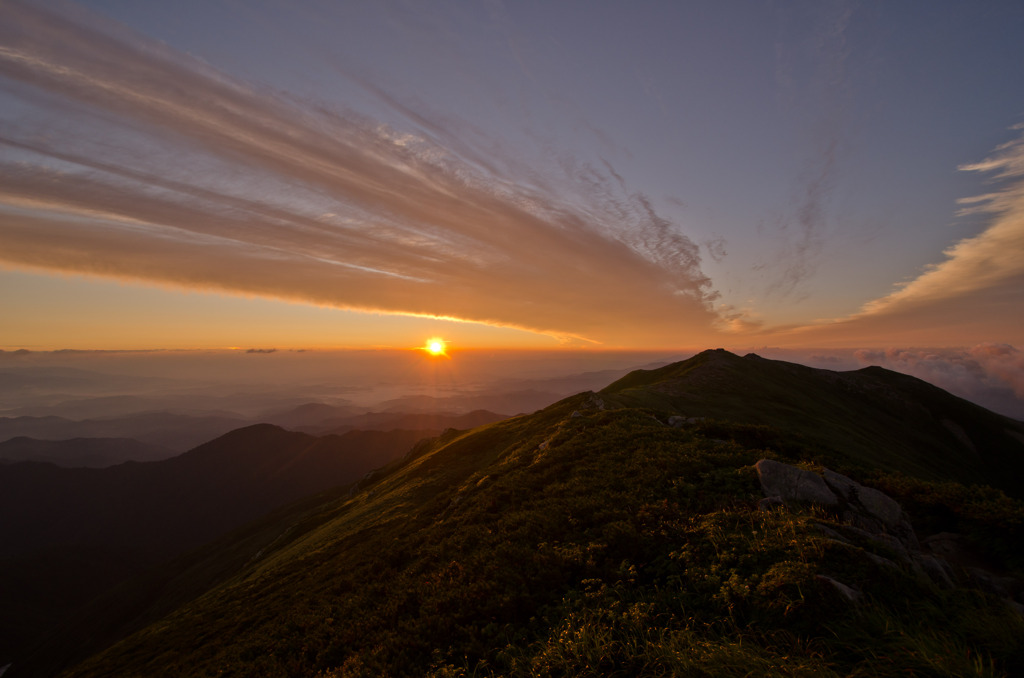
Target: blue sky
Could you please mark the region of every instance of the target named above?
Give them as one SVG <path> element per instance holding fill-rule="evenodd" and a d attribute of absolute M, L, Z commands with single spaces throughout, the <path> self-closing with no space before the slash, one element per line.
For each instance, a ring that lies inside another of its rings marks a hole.
<path fill-rule="evenodd" d="M 0 203 L 0 312 L 13 320 L 0 330 L 4 347 L 204 347 L 240 344 L 397 346 L 439 333 L 465 345 L 640 347 L 731 345 L 957 346 L 1024 342 L 1024 323 L 1014 317 L 1024 294 L 1021 122 L 1024 118 L 1024 7 L 1019 2 L 351 3 L 93 1 L 74 4 L 8 2 L 0 8 L 0 172 L 8 179 Z"/>

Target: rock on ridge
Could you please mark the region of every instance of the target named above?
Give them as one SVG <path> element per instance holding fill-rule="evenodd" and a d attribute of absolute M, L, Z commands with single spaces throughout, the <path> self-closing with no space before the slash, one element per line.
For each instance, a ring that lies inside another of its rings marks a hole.
<path fill-rule="evenodd" d="M 1011 577 L 1002 577 L 982 567 L 963 567 L 956 571 L 949 562 L 964 560 L 956 554 L 963 549 L 961 535 L 942 533 L 926 538 L 922 546 L 898 502 L 879 490 L 864 486 L 845 476 L 826 468 L 821 475 L 805 469 L 763 458 L 755 464 L 765 497 L 759 503 L 760 510 L 771 510 L 793 503 L 815 504 L 834 510 L 841 521 L 832 527 L 819 523 L 814 526 L 828 539 L 851 545 L 881 545 L 901 563 L 944 588 L 952 588 L 963 584 L 986 591 L 1002 598 L 1014 609 L 1024 615 L 1024 594 L 1019 581 Z M 827 582 L 853 603 L 859 599 L 860 592 L 827 576 L 819 575 L 819 580 Z M 898 567 L 896 562 L 862 549 L 863 554 L 878 565 Z"/>
<path fill-rule="evenodd" d="M 844 521 L 874 534 L 892 535 L 910 549 L 917 549 L 919 545 L 917 538 L 899 503 L 879 490 L 864 486 L 845 476 L 826 468 L 821 475 L 804 469 L 767 459 L 762 459 L 755 464 L 766 499 L 761 503 L 764 508 L 780 503 L 797 502 L 815 504 L 836 510 L 842 517 Z"/>
<path fill-rule="evenodd" d="M 786 464 L 763 458 L 755 464 L 764 493 L 767 498 L 778 497 L 782 502 L 797 501 L 833 507 L 839 504 L 838 499 L 822 477 L 815 473 Z"/>
<path fill-rule="evenodd" d="M 870 516 L 879 520 L 887 527 L 892 528 L 899 527 L 903 518 L 903 512 L 901 506 L 892 498 L 876 489 L 863 486 L 849 478 L 826 468 L 823 472 L 824 482 L 849 504 L 856 505 Z"/>
<path fill-rule="evenodd" d="M 826 468 L 821 475 L 804 469 L 767 459 L 762 459 L 755 464 L 765 497 L 778 497 L 783 502 L 802 502 L 837 508 L 850 513 L 851 522 L 860 522 L 857 518 L 865 518 L 876 521 L 889 530 L 900 531 L 905 527 L 906 520 L 901 506 L 889 496 L 876 489 L 864 486 L 843 475 Z"/>

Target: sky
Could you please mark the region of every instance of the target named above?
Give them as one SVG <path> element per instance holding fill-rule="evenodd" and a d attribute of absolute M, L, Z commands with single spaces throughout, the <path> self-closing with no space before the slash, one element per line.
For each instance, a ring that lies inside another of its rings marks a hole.
<path fill-rule="evenodd" d="M 1024 119 L 1024 5 L 1020 1 L 510 2 L 342 2 L 230 0 L 30 2 L 0 0 L 0 350 L 416 347 L 434 335 L 462 348 L 659 349 L 723 347 L 848 348 L 864 360 L 927 371 L 931 365 L 1001 365 L 1024 393 Z"/>

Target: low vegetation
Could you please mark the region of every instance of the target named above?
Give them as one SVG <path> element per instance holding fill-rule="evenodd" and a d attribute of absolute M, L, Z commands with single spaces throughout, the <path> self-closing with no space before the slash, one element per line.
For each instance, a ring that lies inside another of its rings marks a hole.
<path fill-rule="evenodd" d="M 582 393 L 541 411 L 465 431 L 451 430 L 414 446 L 406 456 L 349 487 L 337 487 L 267 516 L 98 599 L 4 676 L 28 676 L 148 676 L 471 677 L 652 676 L 1024 676 L 1024 617 L 1019 598 L 1024 576 L 1024 510 L 1019 483 L 1024 427 L 909 378 L 878 370 L 840 374 L 714 351 L 660 370 L 634 373 L 599 393 Z M 933 534 L 952 550 L 944 567 L 915 546 L 901 522 L 899 539 L 857 528 L 855 514 L 797 502 L 766 505 L 756 465 L 764 457 L 815 472 L 827 467 L 898 500 L 920 539 Z M 975 481 L 995 477 L 1001 490 Z"/>
<path fill-rule="evenodd" d="M 809 506 L 762 512 L 755 462 L 764 457 L 813 466 L 816 453 L 775 428 L 714 420 L 674 429 L 661 413 L 641 408 L 599 409 L 591 395 L 580 395 L 538 413 L 465 432 L 450 431 L 364 482 L 349 496 L 337 496 L 315 509 L 279 518 L 302 523 L 223 583 L 71 671 L 70 675 L 314 676 L 345 678 L 360 676 L 641 676 L 858 675 L 998 676 L 1024 673 L 1024 618 L 1000 598 L 969 587 L 944 589 L 909 568 L 887 567 L 824 535 L 818 526 L 839 525 L 840 518 Z M 916 524 L 924 527 L 977 526 L 987 552 L 1009 570 L 1020 566 L 1018 533 L 1022 504 L 995 491 L 924 481 L 888 472 L 862 470 L 858 477 L 904 501 Z M 856 603 L 845 598 L 824 576 L 847 583 L 863 594 Z"/>

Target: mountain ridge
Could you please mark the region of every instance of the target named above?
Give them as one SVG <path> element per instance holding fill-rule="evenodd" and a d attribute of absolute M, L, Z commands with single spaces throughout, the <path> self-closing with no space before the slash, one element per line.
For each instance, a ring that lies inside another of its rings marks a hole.
<path fill-rule="evenodd" d="M 914 377 L 874 366 L 844 373 L 768 359 L 752 354 L 741 357 L 720 349 L 705 351 L 686 361 L 655 370 L 634 372 L 599 392 L 623 404 L 639 405 L 696 416 L 728 418 L 757 424 L 780 425 L 823 447 L 835 447 L 851 461 L 897 470 L 926 478 L 952 477 L 993 486 L 1021 497 L 1022 489 L 1015 478 L 1024 477 L 1024 423 L 989 411 Z M 963 454 L 973 459 L 971 464 L 962 463 Z"/>
<path fill-rule="evenodd" d="M 32 675 L 32 666 L 77 663 L 66 675 L 314 675 L 332 678 L 379 675 L 461 676 L 650 675 L 1007 675 L 1024 669 L 1024 617 L 962 568 L 946 584 L 900 559 L 888 532 L 868 533 L 840 506 L 831 509 L 764 495 L 758 464 L 766 458 L 802 473 L 832 473 L 833 486 L 883 494 L 899 504 L 920 537 L 951 533 L 1000 570 L 1024 582 L 1024 504 L 994 489 L 958 483 L 978 460 L 971 456 L 957 463 L 948 452 L 967 449 L 934 412 L 960 421 L 969 440 L 1002 441 L 1006 446 L 987 457 L 1005 472 L 1017 463 L 1019 441 L 1001 432 L 1015 420 L 981 414 L 971 404 L 876 370 L 848 376 L 712 352 L 658 370 L 632 373 L 596 393 L 580 393 L 538 411 L 465 431 L 447 430 L 347 489 L 335 488 L 254 523 L 185 558 L 163 576 L 154 611 L 127 623 L 114 609 L 134 598 L 123 588 L 121 604 L 102 600 L 83 617 L 107 626 L 106 646 L 61 656 L 61 641 L 84 650 L 80 635 L 52 639 L 11 669 L 11 676 Z M 901 449 L 937 442 L 948 466 L 908 475 Z M 905 388 L 925 402 L 880 419 Z M 852 395 L 861 387 L 888 396 L 865 404 Z M 853 443 L 844 438 L 852 421 L 863 429 Z M 822 432 L 842 423 L 831 446 Z M 922 429 L 910 435 L 893 428 L 912 424 Z M 724 377 L 740 375 L 727 389 Z"/>
<path fill-rule="evenodd" d="M 89 467 L 100 468 L 114 465 L 128 461 L 156 461 L 174 456 L 175 452 L 161 446 L 149 444 L 130 438 L 87 438 L 81 437 L 63 440 L 44 440 L 23 436 L 19 436 L 0 442 L 0 462 L 9 463 L 23 461 L 45 462 L 65 467 Z"/>

